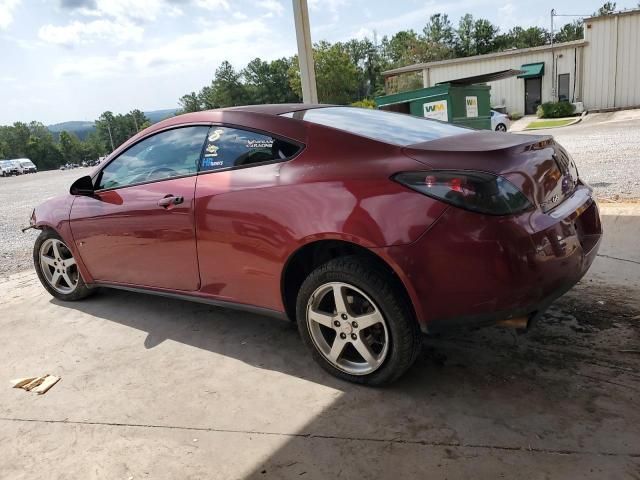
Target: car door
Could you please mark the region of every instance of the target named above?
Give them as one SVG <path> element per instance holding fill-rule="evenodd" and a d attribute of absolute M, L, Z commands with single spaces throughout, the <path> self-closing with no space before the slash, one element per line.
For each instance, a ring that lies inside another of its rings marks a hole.
<path fill-rule="evenodd" d="M 269 133 L 228 126 L 214 126 L 209 133 L 203 156 L 197 187 L 196 219 L 198 238 L 198 252 L 202 284 L 200 292 L 228 301 L 262 306 L 273 309 L 278 309 L 280 296 L 274 293 L 280 290 L 279 275 L 285 246 L 292 241 L 290 232 L 271 217 L 272 203 L 285 201 L 272 189 L 280 184 L 280 173 L 283 163 L 295 157 L 302 150 L 302 145 L 290 139 L 279 138 Z"/>
<path fill-rule="evenodd" d="M 104 166 L 94 179 L 95 196 L 76 196 L 70 214 L 70 223 L 73 236 L 83 261 L 95 281 L 176 290 L 193 291 L 198 289 L 200 283 L 196 249 L 194 215 L 194 196 L 198 165 L 209 126 L 189 126 L 164 131 L 145 138 L 132 146 Z"/>

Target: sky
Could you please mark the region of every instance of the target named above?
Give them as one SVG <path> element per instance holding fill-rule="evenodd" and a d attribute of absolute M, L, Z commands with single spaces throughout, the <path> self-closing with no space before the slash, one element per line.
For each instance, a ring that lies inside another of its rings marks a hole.
<path fill-rule="evenodd" d="M 268 60 L 296 54 L 296 44 L 291 0 L 0 0 L 0 124 L 36 120 L 49 124 L 71 120 L 93 120 L 106 110 L 122 113 L 138 108 L 145 111 L 176 107 L 179 97 L 210 83 L 218 65 L 227 58 L 238 70 L 256 57 Z M 308 0 L 312 41 L 339 41 L 357 38 L 390 35 L 405 28 L 421 31 L 431 13 L 447 13 L 455 25 L 463 13 L 487 18 L 504 32 L 516 25 L 549 27 L 549 11 L 554 7 L 559 13 L 589 15 L 602 4 L 603 0 L 501 0 L 460 0 L 449 2 L 430 0 Z M 637 0 L 625 0 L 617 4 L 618 9 L 635 7 Z M 571 18 L 562 16 L 557 23 L 569 22 Z"/>

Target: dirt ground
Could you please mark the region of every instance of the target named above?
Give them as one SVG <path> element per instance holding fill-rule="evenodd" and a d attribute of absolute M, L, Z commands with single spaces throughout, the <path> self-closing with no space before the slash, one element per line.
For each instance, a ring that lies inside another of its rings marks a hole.
<path fill-rule="evenodd" d="M 7 383 L 0 391 L 0 470 L 2 478 L 119 478 L 128 479 L 151 478 L 374 478 L 539 478 L 640 479 L 640 251 L 635 247 L 640 230 L 639 205 L 603 205 L 603 220 L 607 234 L 601 252 L 588 276 L 549 310 L 536 327 L 524 335 L 497 328 L 462 331 L 454 335 L 425 338 L 423 354 L 402 381 L 384 390 L 346 384 L 324 373 L 309 358 L 294 327 L 287 322 L 175 300 L 105 289 L 86 301 L 69 304 L 58 302 L 45 293 L 32 272 L 16 273 L 0 284 L 0 376 Z M 63 377 L 44 397 L 9 388 L 8 379 L 46 373 Z"/>

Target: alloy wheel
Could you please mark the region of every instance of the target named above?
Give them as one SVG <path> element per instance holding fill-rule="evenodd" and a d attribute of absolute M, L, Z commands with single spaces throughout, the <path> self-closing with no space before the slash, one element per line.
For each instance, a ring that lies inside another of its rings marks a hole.
<path fill-rule="evenodd" d="M 496 131 L 502 132 L 506 132 L 506 126 L 503 124 L 498 124 L 496 127 Z"/>
<path fill-rule="evenodd" d="M 79 275 L 76 262 L 69 248 L 60 240 L 54 238 L 50 238 L 42 243 L 39 254 L 40 266 L 45 279 L 52 288 L 59 293 L 64 294 L 71 294 L 76 288 L 78 283 Z"/>
<path fill-rule="evenodd" d="M 367 375 L 378 369 L 383 363 L 388 353 L 390 340 L 386 322 L 379 308 L 363 291 L 352 285 L 341 282 L 331 282 L 322 285 L 315 290 L 308 301 L 306 320 L 310 335 L 316 347 L 326 360 L 338 369 L 353 375 Z"/>

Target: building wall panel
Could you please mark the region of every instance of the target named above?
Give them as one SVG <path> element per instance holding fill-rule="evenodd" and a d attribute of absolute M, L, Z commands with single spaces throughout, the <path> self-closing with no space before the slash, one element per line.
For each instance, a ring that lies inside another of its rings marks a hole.
<path fill-rule="evenodd" d="M 585 27 L 585 38 L 588 42 L 585 52 L 585 62 L 584 79 L 585 83 L 584 94 L 584 102 L 587 109 L 613 108 L 615 99 L 614 92 L 616 77 L 616 26 L 617 16 L 604 20 L 587 21 Z"/>
<path fill-rule="evenodd" d="M 543 51 L 524 54 L 484 59 L 448 65 L 431 66 L 428 77 L 432 86 L 438 83 L 466 77 L 509 69 L 519 69 L 523 64 L 545 62 L 545 70 L 542 80 L 542 102 L 550 101 L 552 97 L 552 56 L 551 51 Z M 487 83 L 491 86 L 491 106 L 505 106 L 509 113 L 523 113 L 525 97 L 525 80 L 515 77 Z M 558 59 L 556 76 L 559 73 L 570 73 L 570 94 L 573 95 L 574 71 L 580 72 L 580 47 L 555 49 L 554 52 Z M 576 89 L 579 93 L 580 84 L 576 82 Z M 578 63 L 574 70 L 574 61 Z"/>
<path fill-rule="evenodd" d="M 640 106 L 640 14 L 636 15 L 618 16 L 617 49 L 616 67 L 617 75 L 615 89 L 615 107 L 623 107 Z"/>

